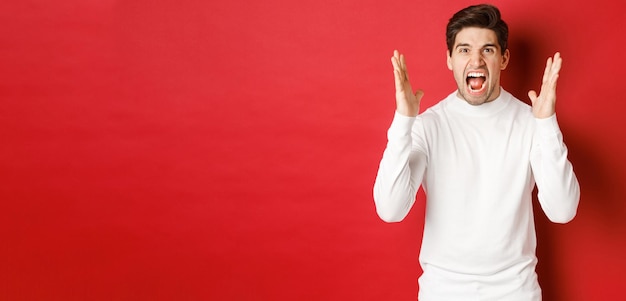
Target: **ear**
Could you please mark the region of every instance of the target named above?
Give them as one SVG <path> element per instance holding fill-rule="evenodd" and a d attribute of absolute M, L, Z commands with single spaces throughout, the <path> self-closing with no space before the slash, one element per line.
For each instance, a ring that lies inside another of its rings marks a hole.
<path fill-rule="evenodd" d="M 452 69 L 451 54 L 449 50 L 447 50 L 447 66 L 449 70 L 453 70 Z"/>
<path fill-rule="evenodd" d="M 510 54 L 509 49 L 506 49 L 503 55 L 502 54 L 502 59 L 501 70 L 505 70 L 508 64 L 510 58 Z"/>

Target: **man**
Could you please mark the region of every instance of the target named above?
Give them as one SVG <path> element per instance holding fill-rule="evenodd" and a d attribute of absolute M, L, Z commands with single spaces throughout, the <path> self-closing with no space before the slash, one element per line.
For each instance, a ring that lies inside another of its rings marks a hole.
<path fill-rule="evenodd" d="M 405 217 L 415 201 L 416 194 L 421 184 L 427 196 L 424 232 L 419 261 L 424 273 L 419 278 L 419 300 L 542 300 L 536 274 L 536 239 L 532 206 L 532 192 L 536 183 L 541 207 L 551 221 L 565 224 L 575 216 L 580 196 L 579 185 L 567 156 L 567 151 L 555 116 L 556 86 L 562 60 L 559 53 L 548 59 L 539 95 L 534 90 L 528 93 L 532 106 L 527 105 L 500 87 L 500 74 L 507 66 L 510 56 L 507 46 L 508 28 L 496 7 L 489 5 L 469 6 L 455 14 L 447 24 L 447 64 L 457 84 L 457 91 L 422 113 L 418 115 L 422 90 L 413 93 L 404 57 L 395 50 L 392 60 L 394 71 L 396 95 L 396 112 L 388 133 L 388 143 L 382 158 L 374 187 L 374 196 L 377 213 L 386 222 L 399 222 Z"/>

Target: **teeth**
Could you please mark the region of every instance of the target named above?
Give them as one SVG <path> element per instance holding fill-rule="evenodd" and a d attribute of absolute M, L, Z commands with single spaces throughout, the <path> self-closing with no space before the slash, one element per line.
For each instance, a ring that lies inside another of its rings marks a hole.
<path fill-rule="evenodd" d="M 480 72 L 470 72 L 469 74 L 468 72 L 468 77 L 486 77 L 484 73 Z"/>

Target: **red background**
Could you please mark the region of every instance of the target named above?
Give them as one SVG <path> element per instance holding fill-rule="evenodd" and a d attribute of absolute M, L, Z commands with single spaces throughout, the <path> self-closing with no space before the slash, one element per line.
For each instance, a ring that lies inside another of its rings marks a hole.
<path fill-rule="evenodd" d="M 396 47 L 406 54 L 414 85 L 425 89 L 424 109 L 454 90 L 454 79 L 445 64 L 445 25 L 450 16 L 471 1 L 331 1 L 321 0 L 209 1 L 71 1 L 5 1 L 0 4 L 0 207 L 0 300 L 415 300 L 420 269 L 417 262 L 423 219 L 423 202 L 419 202 L 403 223 L 386 225 L 375 215 L 371 190 L 394 108 L 393 79 L 389 58 Z M 504 87 L 525 101 L 528 89 L 538 89 L 545 58 L 560 50 L 565 60 L 559 81 L 557 113 L 583 191 L 577 218 L 567 225 L 550 224 L 542 213 L 537 213 L 539 273 L 545 300 L 614 300 L 623 295 L 626 242 L 625 198 L 624 87 L 625 12 L 620 1 L 599 0 L 575 5 L 566 0 L 496 1 L 510 27 L 511 64 L 503 76 Z"/>

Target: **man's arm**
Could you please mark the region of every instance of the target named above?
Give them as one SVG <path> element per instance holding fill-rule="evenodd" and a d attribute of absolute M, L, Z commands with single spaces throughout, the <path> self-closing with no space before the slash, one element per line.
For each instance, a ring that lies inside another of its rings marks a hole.
<path fill-rule="evenodd" d="M 412 134 L 412 126 L 417 118 L 404 116 L 396 112 L 391 126 L 388 131 L 388 142 L 380 163 L 378 172 L 374 186 L 374 199 L 377 212 L 380 218 L 387 222 L 397 222 L 402 221 L 409 211 L 415 201 L 416 195 L 423 178 L 426 167 L 427 157 L 424 152 L 414 146 Z"/>
<path fill-rule="evenodd" d="M 536 119 L 536 132 L 531 159 L 531 165 L 538 189 L 538 195 L 539 201 L 545 213 L 551 221 L 561 223 L 569 222 L 576 214 L 580 196 L 580 188 L 571 163 L 567 158 L 567 149 L 563 141 L 563 137 L 557 122 L 555 113 L 556 99 L 556 86 L 562 61 L 558 51 L 554 57 L 547 60 L 542 81 L 541 91 L 538 96 L 535 91 L 528 92 L 531 100 L 533 113 Z"/>
<path fill-rule="evenodd" d="M 426 166 L 426 155 L 421 151 L 414 149 L 412 134 L 413 125 L 419 112 L 419 105 L 423 92 L 419 89 L 414 95 L 409 79 L 404 56 L 395 50 L 391 60 L 394 68 L 394 74 L 396 93 L 396 112 L 392 123 L 388 131 L 388 143 L 382 157 L 374 186 L 374 199 L 377 212 L 380 218 L 387 222 L 399 222 L 407 215 L 415 200 L 416 194 L 423 177 Z"/>
<path fill-rule="evenodd" d="M 573 219 L 576 213 L 580 196 L 580 188 L 571 163 L 567 158 L 568 151 L 563 141 L 563 137 L 557 122 L 556 115 L 552 115 L 551 117 L 543 119 L 536 119 L 536 126 L 537 126 L 533 148 L 531 155 L 531 165 L 537 186 L 538 190 L 538 199 L 545 214 L 552 222 L 561 223 L 566 223 Z"/>

